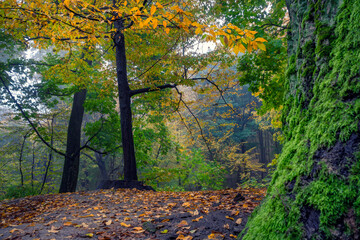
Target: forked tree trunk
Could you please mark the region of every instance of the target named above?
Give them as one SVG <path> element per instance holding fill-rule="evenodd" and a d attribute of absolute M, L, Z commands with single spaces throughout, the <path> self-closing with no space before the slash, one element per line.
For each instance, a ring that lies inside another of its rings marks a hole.
<path fill-rule="evenodd" d="M 286 0 L 290 16 L 290 27 L 288 39 L 289 66 L 287 72 L 287 93 L 283 114 L 284 135 L 286 140 L 265 201 L 248 222 L 244 239 L 360 239 L 360 128 L 360 13 L 360 0 Z"/>

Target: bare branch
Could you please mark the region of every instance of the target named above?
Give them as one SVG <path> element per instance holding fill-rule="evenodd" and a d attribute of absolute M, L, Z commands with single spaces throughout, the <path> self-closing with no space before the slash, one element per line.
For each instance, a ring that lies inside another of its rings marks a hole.
<path fill-rule="evenodd" d="M 201 137 L 202 137 L 208 150 L 209 151 L 211 160 L 213 160 L 213 154 L 211 150 L 208 142 L 204 135 L 203 130 L 198 119 L 192 111 L 188 106 L 185 101 L 181 98 L 181 102 L 182 102 L 193 117 L 195 120 L 200 130 Z M 183 94 L 179 91 L 177 87 L 175 87 L 175 88 L 179 95 L 181 95 Z"/>
<path fill-rule="evenodd" d="M 130 90 L 130 97 L 131 97 L 137 94 L 143 93 L 156 91 L 169 88 L 176 88 L 177 85 L 175 84 L 164 84 L 166 85 L 156 86 L 154 87 L 156 88 L 151 88 L 151 87 L 140 89 L 134 90 Z"/>

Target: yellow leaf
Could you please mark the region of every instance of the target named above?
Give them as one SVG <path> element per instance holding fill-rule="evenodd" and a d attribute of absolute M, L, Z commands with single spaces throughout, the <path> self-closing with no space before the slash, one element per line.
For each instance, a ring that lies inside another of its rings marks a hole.
<path fill-rule="evenodd" d="M 124 227 L 128 227 L 127 228 L 132 226 L 129 224 L 127 224 L 123 222 L 121 222 L 120 225 Z"/>
<path fill-rule="evenodd" d="M 85 235 L 89 237 L 93 237 L 93 233 L 89 233 L 85 234 Z"/>
<path fill-rule="evenodd" d="M 170 29 L 169 28 L 165 28 L 165 31 L 168 35 L 170 31 Z"/>
<path fill-rule="evenodd" d="M 258 48 L 264 51 L 266 51 L 266 46 L 262 43 L 257 43 Z"/>
<path fill-rule="evenodd" d="M 227 216 L 225 216 L 226 218 L 231 220 L 234 221 L 234 218 Z"/>
<path fill-rule="evenodd" d="M 163 21 L 163 27 L 166 28 L 167 26 L 167 22 L 165 21 Z"/>
<path fill-rule="evenodd" d="M 156 6 L 154 5 L 152 5 L 150 12 L 151 15 L 155 15 L 154 14 L 156 10 Z"/>

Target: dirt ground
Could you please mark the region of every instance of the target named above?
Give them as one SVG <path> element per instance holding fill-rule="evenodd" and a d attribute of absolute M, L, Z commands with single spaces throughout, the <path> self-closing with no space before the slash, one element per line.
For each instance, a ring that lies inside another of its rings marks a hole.
<path fill-rule="evenodd" d="M 131 189 L 103 190 L 63 194 L 44 195 L 4 201 L 0 202 L 0 239 L 39 239 L 43 240 L 58 239 L 119 239 L 179 239 L 235 239 L 243 229 L 251 212 L 258 205 L 265 194 L 265 189 L 249 189 L 233 189 L 214 191 L 182 192 L 164 192 L 142 191 Z"/>

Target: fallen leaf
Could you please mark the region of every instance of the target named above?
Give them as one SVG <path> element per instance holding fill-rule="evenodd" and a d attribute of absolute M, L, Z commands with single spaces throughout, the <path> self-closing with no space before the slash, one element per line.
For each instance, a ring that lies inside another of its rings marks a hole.
<path fill-rule="evenodd" d="M 231 220 L 234 221 L 234 218 L 227 216 L 225 216 L 226 218 Z"/>
<path fill-rule="evenodd" d="M 128 227 L 127 228 L 132 226 L 129 224 L 127 224 L 123 222 L 121 222 L 120 225 L 124 227 Z"/>
<path fill-rule="evenodd" d="M 106 223 L 104 224 L 108 226 L 109 225 L 112 223 L 112 220 L 110 220 L 103 222 Z"/>
<path fill-rule="evenodd" d="M 58 222 L 55 220 L 53 220 L 49 222 L 44 224 L 44 226 L 49 226 L 53 223 Z"/>
<path fill-rule="evenodd" d="M 79 218 L 85 218 L 90 217 L 94 217 L 94 214 L 88 214 L 90 215 L 79 216 Z"/>
<path fill-rule="evenodd" d="M 201 216 L 197 218 L 192 220 L 194 222 L 198 222 L 201 218 L 202 220 L 203 216 Z"/>
<path fill-rule="evenodd" d="M 187 221 L 184 220 L 182 221 L 176 226 L 180 228 L 181 227 L 183 227 L 188 225 Z"/>
<path fill-rule="evenodd" d="M 166 229 L 160 232 L 163 234 L 169 233 L 168 232 L 168 230 Z"/>
<path fill-rule="evenodd" d="M 85 234 L 85 236 L 92 238 L 93 237 L 93 233 L 89 233 Z"/>
<path fill-rule="evenodd" d="M 125 216 L 124 221 L 130 221 L 132 219 L 130 217 L 126 217 Z"/>
<path fill-rule="evenodd" d="M 178 240 L 190 240 L 194 238 L 192 236 L 188 236 L 180 235 L 175 239 Z"/>
<path fill-rule="evenodd" d="M 244 205 L 243 203 L 243 208 L 248 208 L 249 206 L 249 205 L 245 203 Z"/>
<path fill-rule="evenodd" d="M 13 229 L 8 232 L 12 233 L 16 232 L 14 231 L 25 232 L 21 229 L 19 229 L 15 228 Z"/>
<path fill-rule="evenodd" d="M 190 202 L 186 202 L 181 205 L 184 207 L 190 207 L 191 205 L 191 203 Z"/>
<path fill-rule="evenodd" d="M 231 216 L 236 216 L 241 212 L 239 211 L 233 210 L 232 209 Z"/>
<path fill-rule="evenodd" d="M 146 231 L 141 227 L 134 227 L 132 231 L 132 233 L 142 233 Z"/>
<path fill-rule="evenodd" d="M 74 224 L 71 222 L 66 222 L 62 225 L 67 226 L 72 226 Z"/>
<path fill-rule="evenodd" d="M 161 221 L 162 223 L 170 221 L 170 219 L 165 219 Z"/>
<path fill-rule="evenodd" d="M 229 224 L 225 224 L 223 227 L 226 229 L 229 229 L 230 228 Z"/>
<path fill-rule="evenodd" d="M 236 224 L 238 224 L 238 225 L 242 223 L 242 218 L 240 218 L 236 220 Z"/>
<path fill-rule="evenodd" d="M 215 239 L 216 237 L 214 233 L 210 233 L 212 234 L 208 235 L 208 239 Z"/>
<path fill-rule="evenodd" d="M 230 234 L 230 237 L 237 238 L 237 236 L 232 234 Z"/>
<path fill-rule="evenodd" d="M 47 231 L 50 233 L 58 233 L 59 231 L 58 230 L 60 229 L 54 226 L 51 226 L 51 229 Z"/>

